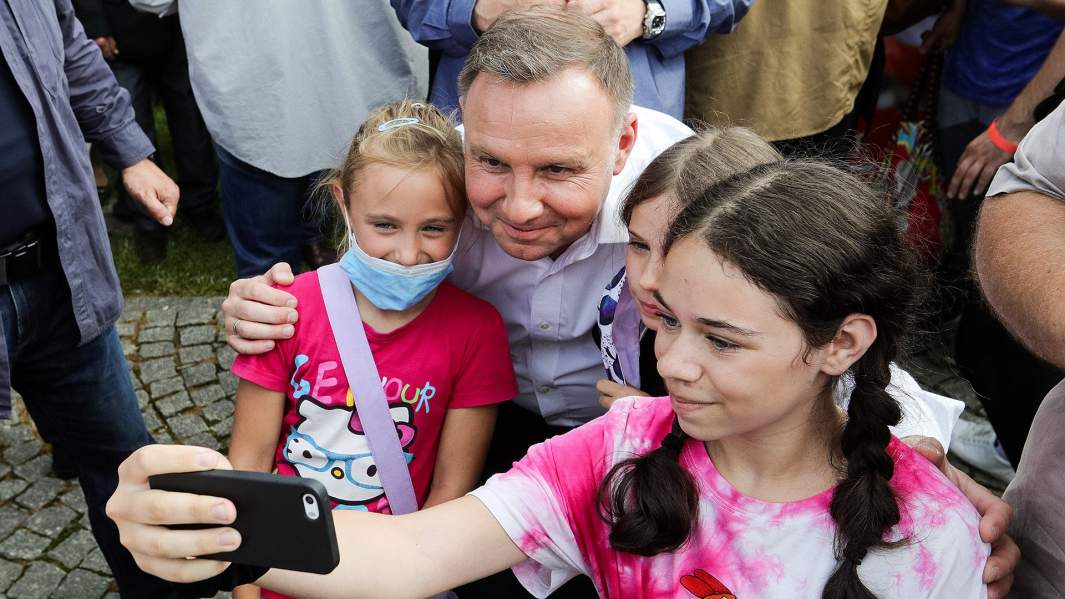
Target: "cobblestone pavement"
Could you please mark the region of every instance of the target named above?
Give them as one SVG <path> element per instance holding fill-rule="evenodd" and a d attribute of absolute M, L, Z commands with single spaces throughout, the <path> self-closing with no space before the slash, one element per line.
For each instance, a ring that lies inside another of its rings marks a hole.
<path fill-rule="evenodd" d="M 108 568 L 89 531 L 84 498 L 76 481 L 64 481 L 50 476 L 50 451 L 36 435 L 18 400 L 14 420 L 0 422 L 0 598 L 29 599 L 52 597 L 87 598 L 118 597 Z M 235 353 L 225 345 L 218 298 L 133 298 L 128 301 L 117 327 L 145 420 L 157 442 L 197 444 L 225 451 L 231 426 L 237 379 L 228 372 Z M 925 352 L 906 365 L 928 389 L 966 400 L 977 413 L 981 413 L 968 384 L 955 375 L 951 363 L 940 354 Z"/>
<path fill-rule="evenodd" d="M 0 421 L 0 596 L 14 599 L 118 597 L 110 572 L 89 530 L 84 497 L 77 482 L 60 480 L 50 475 L 50 450 L 35 434 L 18 399 L 13 421 Z M 136 394 L 150 432 L 161 443 L 183 442 L 225 450 L 231 425 L 237 379 L 227 372 L 235 355 L 225 344 L 221 329 L 220 298 L 135 298 L 128 300 L 117 328 L 130 367 Z"/>

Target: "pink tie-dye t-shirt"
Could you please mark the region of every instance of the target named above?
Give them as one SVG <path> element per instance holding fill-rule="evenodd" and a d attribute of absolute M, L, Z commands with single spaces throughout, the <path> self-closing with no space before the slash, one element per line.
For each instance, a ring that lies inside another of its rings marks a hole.
<path fill-rule="evenodd" d="M 609 527 L 597 514 L 597 488 L 612 465 L 626 458 L 653 450 L 670 430 L 673 414 L 669 398 L 632 398 L 616 402 L 608 414 L 569 433 L 535 446 L 511 471 L 494 477 L 474 491 L 528 558 L 513 570 L 531 593 L 541 598 L 578 573 L 589 575 L 602 597 L 751 599 L 820 598 L 824 584 L 837 566 L 832 547 L 835 527 L 828 510 L 832 489 L 799 502 L 771 503 L 744 496 L 719 474 L 701 442 L 689 439 L 681 452 L 681 463 L 695 478 L 700 494 L 698 523 L 688 543 L 678 551 L 647 558 L 613 550 L 608 543 Z M 858 568 L 863 582 L 879 598 L 917 599 L 922 597 L 983 598 L 987 593 L 980 576 L 990 548 L 978 538 L 979 516 L 966 498 L 934 466 L 895 438 L 888 448 L 896 463 L 892 485 L 900 501 L 902 521 L 888 536 L 909 541 L 889 550 L 872 550 Z"/>

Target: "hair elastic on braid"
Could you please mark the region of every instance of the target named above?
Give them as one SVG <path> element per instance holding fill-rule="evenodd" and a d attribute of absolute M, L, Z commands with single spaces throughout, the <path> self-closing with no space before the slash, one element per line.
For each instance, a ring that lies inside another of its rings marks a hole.
<path fill-rule="evenodd" d="M 862 561 L 864 557 L 867 552 L 865 550 L 859 551 L 849 550 L 844 551 L 844 560 L 851 563 L 856 567 L 861 565 Z"/>
<path fill-rule="evenodd" d="M 686 439 L 686 434 L 680 429 L 679 422 L 675 417 L 674 419 L 671 432 L 666 435 L 662 440 L 661 445 L 679 454 L 682 449 Z"/>

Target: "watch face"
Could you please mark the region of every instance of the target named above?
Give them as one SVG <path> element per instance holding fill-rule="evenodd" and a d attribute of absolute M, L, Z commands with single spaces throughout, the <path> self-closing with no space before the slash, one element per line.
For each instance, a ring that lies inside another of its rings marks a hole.
<path fill-rule="evenodd" d="M 654 31 L 659 31 L 665 28 L 665 15 L 657 15 L 653 17 L 651 29 Z"/>

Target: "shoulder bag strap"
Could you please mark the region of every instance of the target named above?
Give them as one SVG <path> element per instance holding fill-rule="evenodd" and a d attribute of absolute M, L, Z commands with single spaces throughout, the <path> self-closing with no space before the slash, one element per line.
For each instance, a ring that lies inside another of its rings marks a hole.
<path fill-rule="evenodd" d="M 381 383 L 381 379 L 375 364 L 358 310 L 350 280 L 337 264 L 331 264 L 318 269 L 320 285 L 329 320 L 342 362 L 344 371 L 354 396 L 355 406 L 368 441 L 389 506 L 393 514 L 402 514 L 417 511 L 418 507 L 408 467 Z"/>

